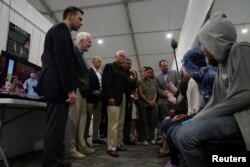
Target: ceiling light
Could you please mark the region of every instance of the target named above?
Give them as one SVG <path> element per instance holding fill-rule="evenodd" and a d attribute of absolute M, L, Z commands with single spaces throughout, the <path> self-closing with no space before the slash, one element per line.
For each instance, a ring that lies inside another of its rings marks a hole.
<path fill-rule="evenodd" d="M 246 28 L 244 28 L 240 31 L 244 34 L 246 34 L 248 31 L 248 29 Z"/>
<path fill-rule="evenodd" d="M 172 37 L 172 33 L 167 33 L 166 37 L 169 39 L 173 38 Z"/>
<path fill-rule="evenodd" d="M 103 40 L 101 39 L 99 39 L 97 40 L 98 44 L 103 44 Z"/>

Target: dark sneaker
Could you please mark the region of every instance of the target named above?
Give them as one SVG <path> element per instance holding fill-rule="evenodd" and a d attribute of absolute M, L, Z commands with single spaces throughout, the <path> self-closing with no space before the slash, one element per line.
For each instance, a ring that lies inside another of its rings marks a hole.
<path fill-rule="evenodd" d="M 92 143 L 97 144 L 105 144 L 107 143 L 103 140 L 99 139 L 94 139 L 93 138 Z"/>
<path fill-rule="evenodd" d="M 135 145 L 137 143 L 134 141 L 124 141 L 124 144 L 129 145 Z"/>
<path fill-rule="evenodd" d="M 62 162 L 60 165 L 60 167 L 71 167 L 71 163 L 69 162 Z"/>
<path fill-rule="evenodd" d="M 109 150 L 107 151 L 108 155 L 109 155 L 113 157 L 119 157 L 119 153 L 115 150 Z"/>
<path fill-rule="evenodd" d="M 121 145 L 115 149 L 118 151 L 127 151 L 127 149 L 124 145 Z"/>

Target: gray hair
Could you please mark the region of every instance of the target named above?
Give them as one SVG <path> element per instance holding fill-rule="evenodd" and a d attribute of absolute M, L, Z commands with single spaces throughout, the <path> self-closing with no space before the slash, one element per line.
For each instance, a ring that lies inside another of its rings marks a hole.
<path fill-rule="evenodd" d="M 122 52 L 125 56 L 125 51 L 124 50 L 120 50 L 116 52 L 115 55 L 116 56 L 120 55 Z"/>
<path fill-rule="evenodd" d="M 88 37 L 91 38 L 92 38 L 90 33 L 86 32 L 81 32 L 77 34 L 76 39 L 76 44 L 78 45 L 82 39 L 84 40 L 88 38 Z"/>

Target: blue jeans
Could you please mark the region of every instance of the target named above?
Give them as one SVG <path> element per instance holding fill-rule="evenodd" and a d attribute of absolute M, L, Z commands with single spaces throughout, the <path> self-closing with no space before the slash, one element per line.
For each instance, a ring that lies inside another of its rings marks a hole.
<path fill-rule="evenodd" d="M 234 139 L 238 139 L 243 140 L 240 130 L 234 116 L 224 116 L 220 117 L 211 118 L 206 120 L 194 122 L 184 125 L 180 125 L 175 128 L 172 132 L 171 136 L 172 140 L 182 154 L 188 167 L 200 167 L 209 166 L 207 164 L 206 154 L 205 150 L 201 149 L 200 145 L 204 141 L 214 139 L 212 140 Z"/>
<path fill-rule="evenodd" d="M 166 135 L 166 140 L 167 140 L 170 153 L 170 157 L 171 163 L 172 164 L 176 166 L 180 165 L 179 164 L 179 152 L 178 148 L 177 148 L 172 140 L 171 135 L 174 129 L 180 125 L 182 121 L 177 121 L 173 122 L 171 119 L 167 119 L 162 122 L 162 126 L 161 126 L 163 131 Z"/>
<path fill-rule="evenodd" d="M 168 104 L 162 105 L 158 104 L 157 112 L 156 117 L 156 121 L 157 135 L 156 133 L 157 137 L 161 138 L 162 136 L 162 131 L 161 124 L 162 126 L 162 121 L 164 121 L 165 117 L 168 116 L 169 116 L 169 106 Z"/>

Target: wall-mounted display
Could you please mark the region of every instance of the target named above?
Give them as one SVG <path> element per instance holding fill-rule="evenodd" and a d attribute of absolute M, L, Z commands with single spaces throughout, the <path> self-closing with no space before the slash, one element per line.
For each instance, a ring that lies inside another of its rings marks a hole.
<path fill-rule="evenodd" d="M 29 54 L 30 48 L 30 34 L 25 31 L 16 25 L 10 22 L 9 27 L 9 31 L 7 43 L 7 47 L 6 51 L 15 56 L 19 57 L 28 61 Z"/>

